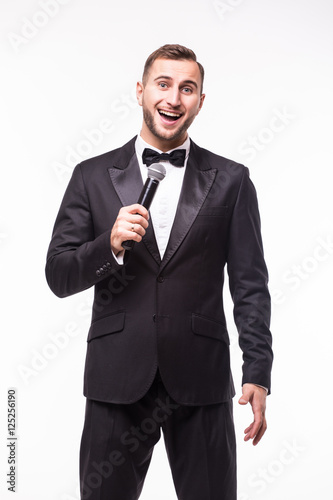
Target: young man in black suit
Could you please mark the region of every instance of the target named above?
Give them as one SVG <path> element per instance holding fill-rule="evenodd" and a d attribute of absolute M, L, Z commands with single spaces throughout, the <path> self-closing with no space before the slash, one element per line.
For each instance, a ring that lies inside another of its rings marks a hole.
<path fill-rule="evenodd" d="M 179 45 L 166 45 L 151 54 L 146 62 L 142 82 L 137 83 L 137 99 L 144 112 L 141 133 L 121 148 L 83 162 L 75 168 L 57 217 L 47 259 L 46 274 L 49 285 L 56 295 L 64 297 L 95 286 L 92 320 L 89 332 L 83 391 L 87 399 L 86 414 L 80 454 L 81 491 L 82 499 L 99 499 L 136 500 L 140 495 L 153 450 L 162 429 L 177 495 L 180 500 L 236 500 L 236 449 L 232 410 L 232 398 L 235 393 L 230 368 L 229 343 L 222 298 L 225 264 L 227 268 L 240 344 L 243 351 L 243 393 L 239 404 L 251 404 L 254 416 L 253 421 L 245 431 L 245 439 L 257 444 L 266 430 L 265 405 L 270 386 L 271 364 L 270 303 L 260 230 L 260 220 L 255 190 L 246 167 L 200 148 L 190 140 L 187 130 L 201 109 L 205 98 L 203 91 L 204 70 L 191 50 Z M 162 162 L 166 169 L 165 179 L 161 181 L 149 213 L 137 200 L 147 176 L 147 166 L 152 162 Z M 122 244 L 128 240 L 136 241 L 132 252 L 124 251 Z"/>

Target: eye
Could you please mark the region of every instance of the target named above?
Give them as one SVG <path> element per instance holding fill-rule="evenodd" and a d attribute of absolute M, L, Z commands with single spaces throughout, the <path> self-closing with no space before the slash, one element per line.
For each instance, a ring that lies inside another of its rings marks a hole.
<path fill-rule="evenodd" d="M 188 94 L 192 93 L 192 91 L 193 91 L 191 87 L 185 87 L 181 90 L 185 93 Z"/>
<path fill-rule="evenodd" d="M 167 88 L 167 84 L 164 82 L 159 82 L 158 86 L 159 84 L 159 88 L 160 87 L 163 89 Z"/>

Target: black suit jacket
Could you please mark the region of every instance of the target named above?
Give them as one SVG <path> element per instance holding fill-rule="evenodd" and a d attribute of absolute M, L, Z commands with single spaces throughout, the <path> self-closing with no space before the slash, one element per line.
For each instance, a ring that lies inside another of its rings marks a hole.
<path fill-rule="evenodd" d="M 120 208 L 136 202 L 143 184 L 135 152 L 135 137 L 123 147 L 83 162 L 75 168 L 58 213 L 47 257 L 46 274 L 49 286 L 58 297 L 65 297 L 95 285 L 92 321 L 87 340 L 87 352 L 84 379 L 84 393 L 88 398 L 117 403 L 131 403 L 143 397 L 152 382 L 158 365 L 167 391 L 179 404 L 202 405 L 226 401 L 234 396 L 234 388 L 230 369 L 229 340 L 224 313 L 222 293 L 225 263 L 228 270 L 231 295 L 234 302 L 234 315 L 244 359 L 242 381 L 259 384 L 269 388 L 272 359 L 271 336 L 269 329 L 270 303 L 260 230 L 260 222 L 255 190 L 246 167 L 216 155 L 191 143 L 190 153 L 176 215 L 165 255 L 161 260 L 151 223 L 142 242 L 136 245 L 130 256 L 126 251 L 124 266 L 120 266 L 113 257 L 110 247 L 110 232 Z"/>

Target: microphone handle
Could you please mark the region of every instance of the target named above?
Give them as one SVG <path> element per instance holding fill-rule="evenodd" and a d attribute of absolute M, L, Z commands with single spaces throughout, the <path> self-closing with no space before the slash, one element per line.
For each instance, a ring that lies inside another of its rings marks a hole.
<path fill-rule="evenodd" d="M 144 206 L 148 211 L 152 202 L 158 186 L 160 182 L 156 179 L 148 178 L 142 190 L 137 203 Z M 122 243 L 122 246 L 125 250 L 130 251 L 132 250 L 135 242 L 134 240 L 127 240 Z"/>

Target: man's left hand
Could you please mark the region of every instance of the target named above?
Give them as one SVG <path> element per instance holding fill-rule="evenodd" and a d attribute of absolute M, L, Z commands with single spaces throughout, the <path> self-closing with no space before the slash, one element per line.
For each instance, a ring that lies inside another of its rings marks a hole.
<path fill-rule="evenodd" d="M 253 438 L 253 445 L 257 445 L 261 439 L 265 432 L 267 428 L 267 424 L 265 415 L 267 391 L 265 389 L 258 386 L 254 384 L 247 383 L 243 385 L 242 390 L 243 394 L 239 400 L 239 404 L 245 405 L 250 402 L 254 416 L 254 419 L 250 426 L 246 428 L 244 432 L 245 434 L 244 440 L 247 441 Z"/>

